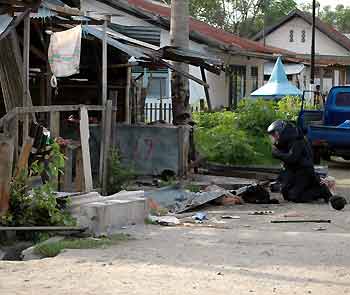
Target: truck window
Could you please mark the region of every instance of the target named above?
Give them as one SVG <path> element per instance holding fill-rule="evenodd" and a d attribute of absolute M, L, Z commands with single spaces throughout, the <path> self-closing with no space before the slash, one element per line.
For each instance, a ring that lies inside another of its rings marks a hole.
<path fill-rule="evenodd" d="M 341 93 L 337 93 L 336 96 L 335 104 L 336 106 L 345 107 L 350 107 L 350 92 L 345 92 Z"/>

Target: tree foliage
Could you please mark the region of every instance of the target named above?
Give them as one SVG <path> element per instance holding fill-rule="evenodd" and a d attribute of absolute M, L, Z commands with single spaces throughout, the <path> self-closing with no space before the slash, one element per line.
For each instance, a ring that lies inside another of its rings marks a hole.
<path fill-rule="evenodd" d="M 297 8 L 308 12 L 312 12 L 312 0 L 298 6 L 296 0 L 190 0 L 190 15 L 199 20 L 201 20 L 213 26 L 241 36 L 250 37 L 263 29 L 264 23 L 266 27 L 273 25 L 281 18 L 293 10 Z M 350 33 L 350 6 L 338 5 L 333 9 L 329 6 L 326 6 L 321 9 L 320 5 L 317 1 L 317 14 L 322 20 L 331 25 L 336 27 L 340 32 Z M 169 5 L 172 0 L 166 0 Z"/>

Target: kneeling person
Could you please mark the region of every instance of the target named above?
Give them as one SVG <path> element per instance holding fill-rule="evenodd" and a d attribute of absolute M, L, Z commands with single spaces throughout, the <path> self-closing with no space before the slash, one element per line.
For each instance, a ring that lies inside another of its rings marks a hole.
<path fill-rule="evenodd" d="M 273 144 L 272 151 L 272 155 L 283 162 L 284 168 L 280 176 L 280 180 L 282 185 L 282 194 L 285 200 L 296 202 L 311 202 L 318 199 L 324 199 L 327 203 L 332 195 L 326 186 L 320 183 L 319 177 L 315 174 L 311 147 L 297 127 L 291 123 L 281 120 L 277 120 L 270 125 L 267 130 Z"/>

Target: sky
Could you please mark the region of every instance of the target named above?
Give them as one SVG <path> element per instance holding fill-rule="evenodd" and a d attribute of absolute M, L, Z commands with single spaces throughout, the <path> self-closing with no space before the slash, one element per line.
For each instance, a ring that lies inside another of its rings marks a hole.
<path fill-rule="evenodd" d="M 350 0 L 318 0 L 316 1 L 320 2 L 322 8 L 323 7 L 329 5 L 334 8 L 335 6 L 339 4 L 343 4 L 345 6 L 350 6 Z M 307 3 L 311 3 L 311 0 L 297 0 L 295 1 L 299 4 Z"/>

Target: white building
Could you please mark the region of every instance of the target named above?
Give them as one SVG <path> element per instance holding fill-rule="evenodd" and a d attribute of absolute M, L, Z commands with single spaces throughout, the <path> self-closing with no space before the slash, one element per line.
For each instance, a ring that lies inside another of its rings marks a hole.
<path fill-rule="evenodd" d="M 242 38 L 191 18 L 190 23 L 190 49 L 202 52 L 205 55 L 219 58 L 225 63 L 225 71 L 219 76 L 209 72 L 206 73 L 211 101 L 214 108 L 235 106 L 240 99 L 246 96 L 263 84 L 263 64 L 267 55 L 284 53 L 281 49 L 264 46 L 257 42 Z M 170 45 L 170 7 L 155 1 L 139 0 L 120 1 L 116 0 L 81 0 L 81 10 L 89 15 L 97 18 L 104 14 L 112 15 L 111 20 L 111 27 L 123 35 L 151 44 L 159 48 Z M 148 78 L 151 79 L 147 98 L 149 102 L 162 100 L 170 103 L 170 74 L 169 70 L 147 72 Z M 190 80 L 190 100 L 192 104 L 198 103 L 200 99 L 206 99 L 203 87 L 195 82 Z M 202 79 L 199 67 L 190 66 L 190 74 Z M 133 75 L 138 75 L 135 69 Z"/>
<path fill-rule="evenodd" d="M 331 26 L 316 18 L 315 42 L 316 62 L 316 76 L 315 83 L 320 85 L 325 93 L 334 85 L 350 84 L 350 40 L 344 35 Z M 294 10 L 275 24 L 256 35 L 254 40 L 265 44 L 269 46 L 278 46 L 284 49 L 295 52 L 300 59 L 310 59 L 312 28 L 312 15 L 298 10 Z M 287 64 L 286 67 L 290 74 L 290 79 L 294 81 L 302 89 L 309 85 L 310 75 L 310 67 L 300 67 L 296 73 L 296 68 Z M 269 72 L 265 70 L 267 76 Z"/>

